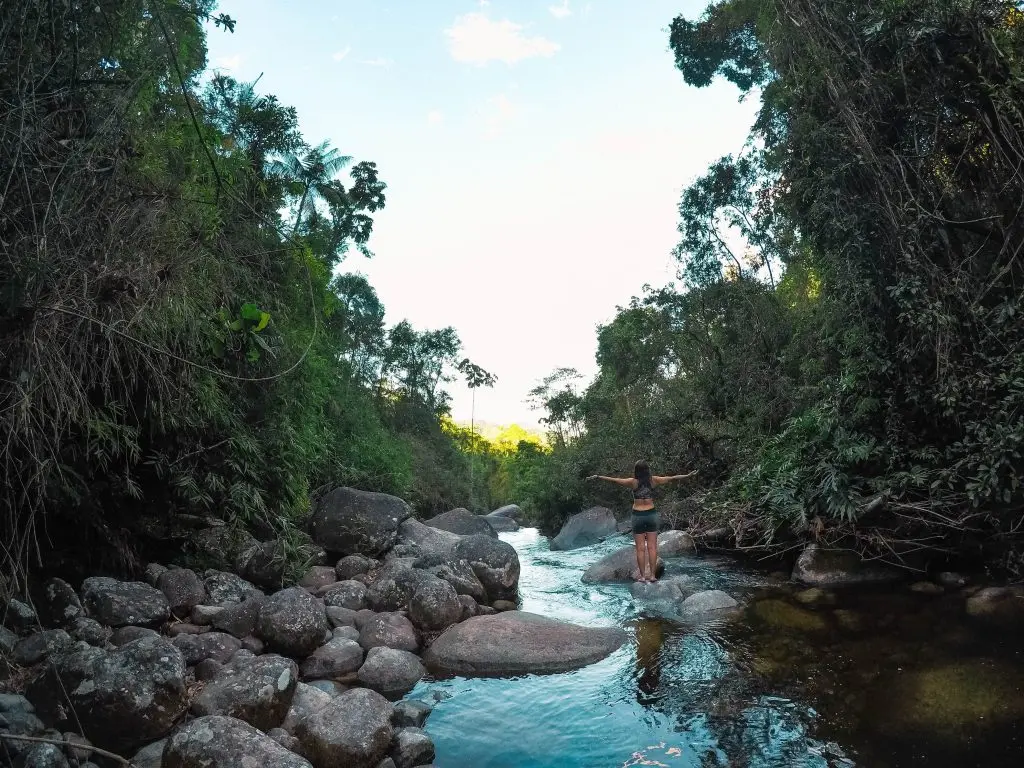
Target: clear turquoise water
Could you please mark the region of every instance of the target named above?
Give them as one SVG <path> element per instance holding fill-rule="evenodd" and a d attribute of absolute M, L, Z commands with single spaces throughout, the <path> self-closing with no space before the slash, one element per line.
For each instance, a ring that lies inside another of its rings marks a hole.
<path fill-rule="evenodd" d="M 426 727 L 436 746 L 435 764 L 443 768 L 475 767 L 590 768 L 597 766 L 793 766 L 801 768 L 854 765 L 836 745 L 823 743 L 808 735 L 818 715 L 809 706 L 758 688 L 744 669 L 744 645 L 729 638 L 727 623 L 691 626 L 654 606 L 633 600 L 628 585 L 583 585 L 579 577 L 590 563 L 629 541 L 621 536 L 597 546 L 566 552 L 550 552 L 547 539 L 531 529 L 500 535 L 518 550 L 522 568 L 520 587 L 524 610 L 584 625 L 624 627 L 631 640 L 608 659 L 572 673 L 499 679 L 467 679 L 423 680 L 408 697 L 438 701 Z M 756 588 L 760 577 L 737 568 L 734 563 L 703 558 L 667 560 L 667 575 L 687 573 L 707 588 L 720 588 L 740 597 Z"/>

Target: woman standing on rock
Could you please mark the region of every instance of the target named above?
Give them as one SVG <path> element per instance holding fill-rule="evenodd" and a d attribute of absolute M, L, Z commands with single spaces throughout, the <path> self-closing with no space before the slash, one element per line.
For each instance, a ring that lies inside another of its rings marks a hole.
<path fill-rule="evenodd" d="M 604 480 L 628 487 L 632 490 L 633 499 L 632 512 L 632 524 L 638 568 L 638 582 L 643 583 L 652 583 L 656 581 L 656 573 L 658 561 L 657 548 L 657 537 L 659 525 L 659 517 L 654 503 L 655 487 L 669 482 L 681 480 L 696 474 L 696 470 L 685 475 L 661 476 L 652 476 L 647 461 L 641 460 L 634 465 L 634 476 L 630 478 L 619 478 L 596 475 L 588 476 L 587 481 Z"/>

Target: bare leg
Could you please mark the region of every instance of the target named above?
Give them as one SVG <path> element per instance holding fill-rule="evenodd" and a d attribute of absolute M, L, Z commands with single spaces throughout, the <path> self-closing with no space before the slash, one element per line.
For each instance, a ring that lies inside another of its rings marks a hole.
<path fill-rule="evenodd" d="M 649 577 L 651 581 L 657 580 L 656 573 L 658 563 L 657 542 L 657 531 L 644 534 L 646 545 L 647 557 L 650 573 Z"/>
<path fill-rule="evenodd" d="M 647 567 L 647 551 L 645 539 L 645 534 L 635 534 L 634 537 L 637 563 L 638 565 L 638 581 L 644 581 Z"/>

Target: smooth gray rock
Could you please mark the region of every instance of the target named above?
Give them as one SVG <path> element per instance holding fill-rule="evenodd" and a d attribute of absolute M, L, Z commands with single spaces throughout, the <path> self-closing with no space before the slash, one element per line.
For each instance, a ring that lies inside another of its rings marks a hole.
<path fill-rule="evenodd" d="M 836 588 L 855 585 L 893 583 L 904 578 L 903 572 L 888 566 L 863 560 L 859 554 L 851 550 L 827 549 L 817 544 L 810 544 L 800 555 L 794 567 L 792 575 L 793 580 L 812 586 Z"/>
<path fill-rule="evenodd" d="M 464 508 L 458 508 L 442 513 L 424 522 L 428 526 L 459 535 L 485 535 L 497 539 L 497 533 L 486 517 L 477 515 Z"/>
<path fill-rule="evenodd" d="M 160 633 L 153 629 L 147 627 L 135 626 L 123 626 L 114 630 L 110 638 L 111 645 L 119 647 L 143 638 L 157 638 L 161 637 Z"/>
<path fill-rule="evenodd" d="M 594 544 L 611 535 L 616 534 L 616 520 L 613 512 L 609 509 L 602 507 L 593 507 L 573 515 L 565 522 L 557 535 L 550 541 L 550 550 L 569 550 Z"/>
<path fill-rule="evenodd" d="M 519 524 L 512 518 L 500 515 L 492 514 L 484 516 L 495 532 L 514 532 L 520 529 Z"/>
<path fill-rule="evenodd" d="M 583 583 L 629 582 L 634 580 L 637 576 L 636 550 L 634 545 L 628 545 L 616 550 L 600 559 L 587 568 L 582 577 Z M 664 559 L 676 557 L 692 552 L 694 548 L 693 540 L 686 532 L 673 530 L 660 533 L 658 537 L 658 553 L 659 559 L 656 575 L 660 578 L 664 571 Z"/>
<path fill-rule="evenodd" d="M 236 718 L 264 731 L 282 725 L 291 705 L 298 681 L 298 668 L 294 661 L 270 653 L 264 656 L 235 660 L 225 666 L 194 701 L 191 708 L 194 715 L 224 715 Z"/>
<path fill-rule="evenodd" d="M 674 602 L 684 598 L 683 589 L 683 581 L 676 579 L 663 579 L 652 583 L 645 583 L 635 582 L 630 585 L 630 593 L 636 599 L 654 601 L 670 601 Z"/>
<path fill-rule="evenodd" d="M 269 650 L 295 657 L 303 657 L 311 653 L 319 647 L 330 630 L 323 603 L 303 589 L 292 587 L 280 591 L 267 598 L 261 607 L 255 634 L 265 642 Z"/>
<path fill-rule="evenodd" d="M 214 715 L 198 718 L 188 723 L 170 737 L 165 748 L 162 768 L 312 768 L 311 762 L 286 749 L 271 738 L 245 722 L 232 717 Z"/>
<path fill-rule="evenodd" d="M 326 606 L 325 611 L 330 624 L 335 628 L 347 626 L 355 628 L 356 624 L 356 619 L 357 611 L 349 609 L 332 606 Z"/>
<path fill-rule="evenodd" d="M 433 705 L 422 700 L 406 699 L 395 703 L 392 718 L 392 722 L 395 728 L 413 727 L 422 728 L 433 709 Z"/>
<path fill-rule="evenodd" d="M 459 621 L 463 621 L 473 616 L 477 615 L 479 611 L 479 607 L 474 598 L 468 595 L 459 595 L 458 597 L 461 608 L 461 612 Z"/>
<path fill-rule="evenodd" d="M 468 595 L 478 602 L 487 601 L 487 593 L 472 567 L 466 559 L 457 559 L 451 556 L 429 555 L 417 559 L 414 563 L 414 567 L 419 570 L 423 570 L 451 584 L 458 595 Z"/>
<path fill-rule="evenodd" d="M 140 626 L 158 626 L 169 618 L 170 608 L 167 600 L 163 593 L 143 582 L 123 582 L 107 577 L 91 577 L 84 580 L 81 591 L 82 602 L 89 616 L 107 626 L 120 627 L 129 625 Z"/>
<path fill-rule="evenodd" d="M 409 602 L 409 617 L 415 625 L 425 630 L 442 630 L 459 621 L 462 614 L 462 605 L 454 588 L 449 582 L 435 578 L 420 585 L 413 594 Z"/>
<path fill-rule="evenodd" d="M 306 684 L 310 686 L 326 693 L 333 698 L 349 690 L 350 686 L 331 680 L 309 680 Z"/>
<path fill-rule="evenodd" d="M 298 724 L 296 734 L 302 746 L 302 750 L 318 768 L 333 766 L 349 768 L 374 768 L 387 753 L 391 743 L 393 731 L 390 721 L 392 707 L 384 697 L 372 690 L 361 688 L 348 691 L 335 698 L 327 705 Z"/>
<path fill-rule="evenodd" d="M 192 569 L 180 568 L 166 571 L 159 576 L 157 582 L 157 587 L 166 597 L 171 610 L 175 615 L 183 617 L 190 615 L 194 607 L 209 600 L 205 585 L 200 577 Z"/>
<path fill-rule="evenodd" d="M 345 625 L 336 627 L 332 631 L 332 639 L 349 639 L 358 642 L 360 632 L 353 626 Z"/>
<path fill-rule="evenodd" d="M 79 617 L 84 615 L 84 610 L 78 595 L 72 586 L 62 579 L 58 578 L 51 578 L 44 584 L 42 600 L 39 606 L 40 617 L 45 627 L 62 628 L 66 627 Z"/>
<path fill-rule="evenodd" d="M 480 535 L 463 537 L 452 549 L 453 558 L 466 560 L 485 589 L 488 600 L 492 602 L 499 599 L 516 600 L 518 595 L 518 584 L 520 572 L 520 565 L 517 553 L 511 545 L 498 539 Z"/>
<path fill-rule="evenodd" d="M 367 591 L 366 585 L 358 581 L 352 580 L 344 580 L 332 584 L 329 590 L 322 595 L 325 606 L 345 608 L 356 611 L 367 607 L 366 595 Z"/>
<path fill-rule="evenodd" d="M 210 569 L 204 572 L 203 582 L 211 603 L 215 605 L 226 606 L 243 602 L 254 597 L 258 598 L 264 596 L 263 592 L 253 584 L 237 575 L 229 572 Z"/>
<path fill-rule="evenodd" d="M 414 626 L 405 616 L 396 613 L 375 614 L 363 622 L 360 631 L 359 643 L 364 649 L 369 650 L 375 647 L 388 647 L 411 652 L 417 651 L 419 647 L 419 641 Z"/>
<path fill-rule="evenodd" d="M 363 662 L 364 656 L 363 648 L 355 640 L 347 639 L 333 639 L 313 652 L 301 665 L 301 675 L 303 680 L 324 679 L 335 679 L 344 677 L 357 671 Z"/>
<path fill-rule="evenodd" d="M 132 758 L 133 768 L 162 768 L 164 750 L 168 739 L 162 739 L 145 746 L 138 750 Z"/>
<path fill-rule="evenodd" d="M 333 696 L 319 688 L 300 682 L 297 686 L 289 709 L 281 728 L 290 735 L 294 735 L 296 729 L 299 723 L 324 707 L 332 700 Z"/>
<path fill-rule="evenodd" d="M 297 754 L 301 749 L 301 745 L 296 737 L 292 735 L 282 727 L 271 729 L 266 734 L 281 746 L 288 750 Z"/>
<path fill-rule="evenodd" d="M 435 755 L 435 749 L 432 741 L 423 730 L 417 727 L 405 727 L 398 730 L 394 735 L 390 752 L 390 756 L 394 761 L 396 768 L 411 768 L 432 762 Z"/>
<path fill-rule="evenodd" d="M 398 525 L 411 516 L 412 511 L 408 504 L 400 498 L 380 493 L 374 493 L 343 487 L 337 487 L 318 499 L 310 519 L 310 533 L 315 541 L 327 551 L 339 555 L 361 554 L 374 557 L 380 556 L 396 544 Z"/>
<path fill-rule="evenodd" d="M 510 504 L 501 507 L 493 511 L 487 515 L 488 518 L 499 517 L 504 517 L 512 519 L 519 523 L 525 522 L 525 514 L 521 507 L 515 504 Z"/>
<path fill-rule="evenodd" d="M 408 693 L 425 674 L 426 670 L 418 657 L 414 653 L 385 647 L 375 647 L 368 651 L 365 661 L 358 671 L 358 679 L 364 685 L 377 691 L 391 700 L 395 700 Z"/>
<path fill-rule="evenodd" d="M 685 615 L 694 616 L 738 607 L 737 601 L 722 590 L 705 590 L 689 596 L 680 603 L 680 612 Z"/>
<path fill-rule="evenodd" d="M 426 525 L 419 521 L 411 518 L 406 520 L 399 526 L 397 539 L 398 543 L 414 550 L 417 556 L 434 555 L 445 555 L 451 552 L 455 545 L 460 539 L 459 535 Z"/>
<path fill-rule="evenodd" d="M 494 676 L 568 671 L 596 662 L 618 649 L 626 640 L 626 634 L 618 627 L 599 628 L 583 627 L 520 611 L 510 611 L 488 616 L 478 616 L 451 627 L 438 637 L 423 656 L 428 668 L 442 673 L 472 676 Z"/>
<path fill-rule="evenodd" d="M 194 666 L 207 659 L 212 659 L 222 664 L 229 662 L 242 645 L 240 640 L 225 633 L 213 631 L 202 634 L 182 634 L 175 637 L 172 642 L 182 653 L 188 666 Z"/>

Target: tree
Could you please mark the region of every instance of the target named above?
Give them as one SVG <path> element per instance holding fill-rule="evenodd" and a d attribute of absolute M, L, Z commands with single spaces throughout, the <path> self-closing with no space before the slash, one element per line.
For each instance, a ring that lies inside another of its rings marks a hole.
<path fill-rule="evenodd" d="M 342 155 L 326 141 L 314 147 L 305 149 L 305 153 L 284 152 L 272 162 L 272 172 L 288 183 L 292 196 L 299 198 L 294 213 L 295 218 L 292 230 L 293 237 L 297 235 L 308 207 L 311 212 L 315 209 L 316 200 L 321 199 L 330 204 L 339 204 L 344 196 L 344 191 L 335 180 L 335 176 L 352 161 L 352 157 Z"/>
<path fill-rule="evenodd" d="M 475 442 L 475 390 L 481 386 L 492 387 L 497 381 L 496 377 L 479 366 L 471 362 L 467 357 L 459 362 L 457 369 L 465 377 L 465 381 L 471 392 L 471 441 Z M 474 468 L 473 453 L 470 454 L 470 484 L 471 504 L 473 500 L 473 476 Z"/>

